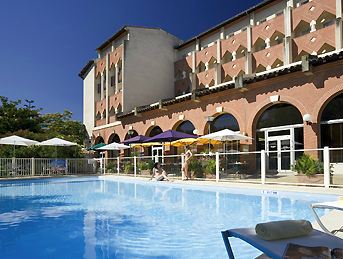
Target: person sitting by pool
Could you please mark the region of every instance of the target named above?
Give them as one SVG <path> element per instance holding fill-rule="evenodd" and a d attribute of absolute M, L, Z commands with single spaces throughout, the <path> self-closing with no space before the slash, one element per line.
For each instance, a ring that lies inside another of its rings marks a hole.
<path fill-rule="evenodd" d="M 153 167 L 152 176 L 151 180 L 152 179 L 154 178 L 157 181 L 165 181 L 163 180 L 169 181 L 169 178 L 168 178 L 166 173 L 162 168 L 160 163 L 158 162 L 156 162 Z"/>

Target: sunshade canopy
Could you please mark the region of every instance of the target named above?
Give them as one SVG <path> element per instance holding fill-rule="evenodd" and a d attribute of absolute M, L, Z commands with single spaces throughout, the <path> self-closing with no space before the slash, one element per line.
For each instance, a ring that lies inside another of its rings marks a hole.
<path fill-rule="evenodd" d="M 121 150 L 130 148 L 131 147 L 123 144 L 122 144 L 114 142 L 112 143 L 96 149 L 99 150 Z"/>
<path fill-rule="evenodd" d="M 228 129 L 224 129 L 224 130 L 219 131 L 200 137 L 200 139 L 208 139 L 222 141 L 232 141 L 245 140 L 249 140 L 253 138 L 248 137 L 243 135 L 238 132 L 233 131 Z"/>
<path fill-rule="evenodd" d="M 123 141 L 124 144 L 126 145 L 138 143 L 143 143 L 146 139 L 147 141 L 148 137 L 141 135 L 136 136 L 134 137 Z"/>
<path fill-rule="evenodd" d="M 156 146 L 160 146 L 163 144 L 159 142 L 148 142 L 146 143 L 136 143 L 131 145 L 131 147 L 147 147 Z"/>
<path fill-rule="evenodd" d="M 106 145 L 105 143 L 99 143 L 97 144 L 92 146 L 87 150 L 97 150 L 97 149 Z"/>
<path fill-rule="evenodd" d="M 11 135 L 13 136 L 5 137 L 0 139 L 0 145 L 6 145 L 21 146 L 25 146 L 34 145 L 40 142 L 28 139 L 14 135 Z"/>
<path fill-rule="evenodd" d="M 212 144 L 219 144 L 222 142 L 217 140 L 213 140 L 202 138 L 184 138 L 186 139 L 182 139 L 174 141 L 170 143 L 171 146 L 180 147 L 182 147 L 190 145 L 202 145 L 211 143 Z"/>
<path fill-rule="evenodd" d="M 68 141 L 58 138 L 53 138 L 48 140 L 47 140 L 40 143 L 37 145 L 46 146 L 75 146 L 78 144 L 73 142 Z"/>
<path fill-rule="evenodd" d="M 166 131 L 161 133 L 153 137 L 147 139 L 145 142 L 170 142 L 181 139 L 188 138 L 197 138 L 197 136 L 195 135 L 187 134 L 185 133 L 172 130 L 168 130 Z"/>

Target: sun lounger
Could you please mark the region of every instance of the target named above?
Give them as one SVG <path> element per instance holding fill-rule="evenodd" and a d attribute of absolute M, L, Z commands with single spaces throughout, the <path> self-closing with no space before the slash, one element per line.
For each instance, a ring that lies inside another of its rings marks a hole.
<path fill-rule="evenodd" d="M 257 236 L 254 228 L 241 228 L 237 229 L 222 231 L 222 235 L 227 252 L 230 259 L 234 259 L 235 258 L 229 241 L 229 237 L 233 237 L 238 238 L 248 243 L 264 253 L 265 255 L 274 259 L 281 259 L 283 255 L 288 244 L 291 243 L 300 245 L 305 246 L 323 246 L 331 248 L 329 249 L 338 248 L 343 248 L 343 239 L 339 238 L 323 232 L 317 230 L 313 230 L 309 235 L 301 237 L 285 239 L 281 240 L 267 241 L 263 240 Z"/>
<path fill-rule="evenodd" d="M 343 226 L 339 229 L 333 230 L 331 231 L 326 228 L 328 227 L 325 227 L 322 221 L 318 215 L 316 211 L 316 209 L 326 209 L 343 211 L 343 200 L 337 200 L 339 201 L 325 202 L 312 204 L 311 207 L 314 214 L 316 220 L 319 225 L 323 230 L 329 234 L 336 234 L 343 231 Z"/>

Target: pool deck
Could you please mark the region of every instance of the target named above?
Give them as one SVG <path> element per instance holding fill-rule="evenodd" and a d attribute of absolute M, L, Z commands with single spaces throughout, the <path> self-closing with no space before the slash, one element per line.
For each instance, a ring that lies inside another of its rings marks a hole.
<path fill-rule="evenodd" d="M 173 184 L 177 184 L 197 186 L 209 186 L 214 187 L 218 186 L 228 188 L 243 188 L 263 190 L 278 191 L 289 191 L 309 193 L 319 194 L 323 194 L 342 195 L 343 197 L 343 188 L 332 188 L 326 189 L 322 187 L 316 186 L 299 186 L 291 185 L 271 184 L 273 183 L 263 185 L 258 183 L 253 183 L 231 182 L 221 182 L 209 181 L 189 180 L 185 181 L 179 180 L 172 180 Z M 148 181 L 151 179 L 144 177 L 135 177 L 137 178 L 127 176 L 109 175 L 105 175 L 102 177 L 112 177 L 126 179 L 131 180 L 135 179 L 143 181 Z"/>
<path fill-rule="evenodd" d="M 318 194 L 322 194 L 343 195 L 343 188 L 332 187 L 328 189 L 318 186 L 305 186 L 289 185 L 285 185 L 274 183 L 267 183 L 263 185 L 259 183 L 234 182 L 224 181 L 217 182 L 213 181 L 197 180 L 192 180 L 184 181 L 176 179 L 172 179 L 173 184 L 178 184 L 196 186 L 209 186 L 214 187 L 218 186 L 228 188 L 242 188 L 263 190 L 278 191 L 288 191 L 309 193 Z M 120 178 L 124 179 L 131 180 L 149 181 L 150 179 L 146 177 L 142 177 L 138 176 L 136 177 L 119 175 L 115 174 L 99 175 L 100 174 L 92 175 L 89 174 L 85 175 L 71 175 L 39 176 L 17 177 L 4 178 L 0 178 L 0 181 L 19 180 L 41 179 L 62 178 L 70 178 L 99 176 L 103 177 Z"/>

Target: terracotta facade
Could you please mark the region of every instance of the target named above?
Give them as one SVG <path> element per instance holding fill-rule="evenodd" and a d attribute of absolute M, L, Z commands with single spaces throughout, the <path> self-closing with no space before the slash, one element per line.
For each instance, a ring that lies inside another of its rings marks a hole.
<path fill-rule="evenodd" d="M 226 113 L 231 114 L 237 121 L 241 132 L 255 139 L 257 122 L 263 112 L 274 104 L 285 103 L 295 106 L 302 116 L 309 115 L 313 118 L 311 123 L 303 125 L 304 149 L 312 149 L 320 147 L 320 119 L 322 110 L 332 98 L 343 92 L 342 58 L 312 66 L 304 61 L 310 55 L 322 55 L 318 58 L 330 57 L 331 52 L 341 53 L 343 45 L 343 29 L 341 17 L 335 17 L 341 11 L 336 3 L 340 0 L 282 1 L 271 1 L 228 21 L 190 40 L 175 47 L 175 58 L 172 62 L 175 71 L 169 71 L 174 77 L 174 88 L 175 96 L 169 96 L 172 101 L 156 100 L 159 105 L 149 103 L 118 115 L 114 110 L 120 110 L 125 92 L 125 85 L 122 92 L 111 93 L 107 101 L 103 100 L 95 103 L 95 115 L 105 113 L 107 104 L 110 116 L 105 119 L 98 116 L 92 136 L 93 143 L 100 136 L 108 144 L 115 134 L 123 142 L 129 130 L 135 130 L 138 134 L 148 136 L 153 127 L 159 126 L 163 131 L 173 129 L 183 121 L 190 121 L 200 135 L 207 133 L 207 116 L 216 116 Z M 122 45 L 109 53 L 108 60 L 101 58 L 95 63 L 95 75 L 104 73 L 105 62 L 109 62 L 109 67 L 119 64 L 124 50 Z M 243 142 L 252 150 L 256 150 L 256 142 Z M 295 66 L 299 67 L 286 73 L 281 71 Z M 197 95 L 198 92 L 209 90 L 206 94 Z M 275 11 L 272 16 L 266 11 L 270 9 Z M 214 90 L 219 87 L 227 87 L 221 91 Z M 275 76 L 267 76 L 271 72 Z M 124 75 L 130 78 L 130 73 Z M 248 84 L 244 83 L 248 77 Z"/>
<path fill-rule="evenodd" d="M 256 132 L 256 124 L 259 117 L 266 109 L 275 103 L 271 102 L 270 97 L 278 95 L 280 100 L 276 103 L 287 103 L 296 107 L 302 115 L 311 114 L 313 118 L 312 124 L 308 125 L 304 124 L 304 148 L 307 149 L 317 148 L 320 144 L 320 134 L 319 125 L 321 112 L 329 100 L 335 96 L 343 92 L 343 75 L 342 68 L 343 62 L 339 61 L 331 64 L 328 64 L 317 67 L 313 70 L 313 75 L 306 76 L 303 72 L 298 72 L 269 79 L 260 82 L 249 84 L 246 91 L 242 92 L 237 89 L 231 89 L 199 98 L 201 102 L 195 102 L 190 100 L 175 104 L 167 107 L 167 110 L 158 109 L 142 113 L 139 117 L 135 116 L 129 116 L 122 119 L 120 125 L 110 127 L 94 131 L 94 139 L 100 135 L 107 143 L 112 134 L 117 134 L 122 142 L 130 129 L 136 130 L 138 134 L 147 135 L 153 124 L 160 127 L 163 130 L 171 129 L 181 121 L 187 120 L 191 121 L 200 134 L 206 134 L 206 116 L 217 116 L 223 113 L 231 113 L 237 120 L 239 125 L 240 131 L 254 137 Z M 254 140 L 243 144 L 251 144 L 251 150 L 255 149 Z M 223 110 L 218 112 L 219 108 Z"/>

